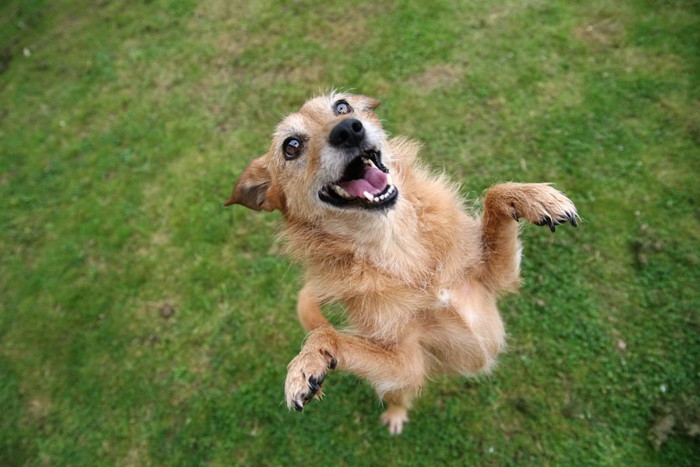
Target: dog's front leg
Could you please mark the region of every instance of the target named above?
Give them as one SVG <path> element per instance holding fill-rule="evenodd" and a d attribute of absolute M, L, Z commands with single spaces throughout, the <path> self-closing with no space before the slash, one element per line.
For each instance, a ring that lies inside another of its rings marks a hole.
<path fill-rule="evenodd" d="M 322 313 L 321 308 L 321 304 L 312 291 L 314 287 L 309 283 L 307 283 L 298 294 L 297 309 L 299 319 L 303 327 L 307 332 L 325 325 L 329 325 L 328 321 Z"/>
<path fill-rule="evenodd" d="M 523 218 L 539 226 L 548 225 L 553 232 L 556 225 L 569 222 L 576 227 L 578 218 L 576 207 L 564 194 L 544 183 L 505 183 L 493 186 L 487 190 L 484 200 L 484 209 L 482 217 L 482 238 L 485 250 L 485 281 L 495 289 L 516 289 L 519 283 L 520 246 L 518 239 L 518 219 Z"/>
<path fill-rule="evenodd" d="M 399 434 L 403 423 L 407 420 L 406 415 L 410 395 L 417 393 L 425 380 L 426 369 L 423 352 L 416 335 L 408 334 L 398 344 L 385 347 L 363 338 L 338 332 L 328 325 L 324 325 L 315 329 L 309 333 L 300 353 L 290 362 L 285 383 L 285 394 L 288 407 L 301 411 L 307 403 L 315 397 L 321 395 L 321 386 L 329 369 L 339 368 L 351 372 L 368 380 L 380 396 L 386 396 L 389 407 L 382 420 L 389 425 L 391 433 Z"/>

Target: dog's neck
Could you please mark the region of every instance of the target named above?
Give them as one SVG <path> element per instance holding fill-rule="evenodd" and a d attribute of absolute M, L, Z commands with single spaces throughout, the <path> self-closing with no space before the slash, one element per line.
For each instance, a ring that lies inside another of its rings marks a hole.
<path fill-rule="evenodd" d="M 462 212 L 457 189 L 440 176 L 431 176 L 427 171 L 409 164 L 395 165 L 394 175 L 400 194 L 395 206 L 387 211 L 349 211 L 340 215 L 326 215 L 318 219 L 306 219 L 292 218 L 289 212 L 285 213 L 286 228 L 283 234 L 287 242 L 286 251 L 309 268 L 312 275 L 343 274 L 356 273 L 361 267 L 370 267 L 413 287 L 422 288 L 428 284 L 454 280 L 480 261 L 481 249 L 478 238 L 476 222 Z"/>
<path fill-rule="evenodd" d="M 327 218 L 320 222 L 302 222 L 287 220 L 284 234 L 289 252 L 310 268 L 322 268 L 330 262 L 345 262 L 350 265 L 362 262 L 393 276 L 400 276 L 403 281 L 412 283 L 425 282 L 427 274 L 435 269 L 436 258 L 431 257 L 425 243 L 426 239 L 421 236 L 419 215 L 412 204 L 400 199 L 395 207 L 385 212 L 366 212 L 350 213 L 346 216 Z"/>
<path fill-rule="evenodd" d="M 364 216 L 356 222 L 350 232 L 345 231 L 350 236 L 350 240 L 357 248 L 357 254 L 375 264 L 378 268 L 392 272 L 399 270 L 403 271 L 423 268 L 429 259 L 420 236 L 419 218 L 413 206 L 401 199 L 394 208 L 382 213 L 374 213 Z M 344 226 L 332 226 L 339 235 L 342 231 Z"/>

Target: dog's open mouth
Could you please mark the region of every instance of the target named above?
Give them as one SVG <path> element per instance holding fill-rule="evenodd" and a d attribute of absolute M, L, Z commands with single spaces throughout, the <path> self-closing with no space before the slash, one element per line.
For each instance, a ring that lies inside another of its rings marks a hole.
<path fill-rule="evenodd" d="M 380 152 L 372 149 L 359 155 L 349 163 L 342 177 L 338 180 L 324 186 L 319 193 L 319 198 L 323 201 L 338 207 L 385 208 L 391 207 L 397 199 L 398 191 L 391 178 L 388 168 L 382 164 Z"/>

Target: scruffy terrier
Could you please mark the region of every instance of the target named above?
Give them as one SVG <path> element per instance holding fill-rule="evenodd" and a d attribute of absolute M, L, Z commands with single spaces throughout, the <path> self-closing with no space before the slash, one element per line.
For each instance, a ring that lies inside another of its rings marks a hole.
<path fill-rule="evenodd" d="M 521 249 L 518 237 L 518 219 L 554 229 L 556 225 L 568 222 L 576 226 L 578 217 L 574 204 L 562 193 L 543 183 L 499 183 L 485 192 L 481 217 L 468 216 L 454 186 L 442 176 L 432 175 L 416 161 L 419 144 L 402 137 L 389 139 L 374 112 L 380 101 L 363 95 L 333 93 L 308 100 L 299 111 L 288 116 L 277 126 L 268 153 L 252 161 L 239 178 L 226 205 L 240 204 L 255 210 L 281 210 L 285 224 L 283 233 L 287 251 L 305 265 L 305 284 L 299 294 L 297 310 L 302 325 L 309 333 L 299 354 L 289 363 L 285 386 L 286 403 L 300 412 L 311 399 L 321 395 L 321 386 L 329 369 L 341 369 L 367 379 L 388 406 L 381 418 L 393 435 L 401 432 L 411 403 L 430 376 L 448 373 L 471 375 L 489 370 L 504 347 L 505 330 L 496 304 L 499 293 L 518 289 Z M 337 301 L 345 307 L 350 327 L 341 331 L 332 327 L 321 311 L 322 305 Z"/>

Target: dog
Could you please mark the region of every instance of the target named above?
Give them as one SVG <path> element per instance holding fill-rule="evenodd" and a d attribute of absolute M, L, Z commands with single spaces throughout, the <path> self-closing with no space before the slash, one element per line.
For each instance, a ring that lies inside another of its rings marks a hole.
<path fill-rule="evenodd" d="M 301 324 L 308 333 L 300 352 L 288 365 L 285 387 L 286 406 L 302 411 L 308 402 L 323 395 L 321 386 L 330 369 L 344 370 L 367 380 L 387 406 L 380 419 L 393 435 L 402 433 L 409 408 L 429 378 L 441 374 L 473 375 L 490 371 L 505 345 L 505 328 L 496 304 L 500 293 L 514 291 L 519 287 L 521 247 L 518 237 L 520 219 L 555 230 L 556 225 L 570 223 L 576 227 L 579 216 L 571 200 L 547 183 L 506 183 L 494 185 L 485 191 L 481 216 L 468 215 L 455 185 L 442 176 L 434 176 L 416 160 L 420 145 L 404 137 L 389 138 L 375 112 L 380 100 L 366 96 L 334 92 L 308 100 L 299 111 L 288 116 L 276 127 L 268 153 L 253 160 L 238 178 L 227 205 L 239 204 L 255 210 L 280 210 L 284 219 L 283 236 L 286 252 L 305 266 L 305 284 L 298 295 L 297 310 Z M 333 302 L 343 304 L 350 327 L 341 331 L 333 327 L 322 313 L 322 306 Z"/>

